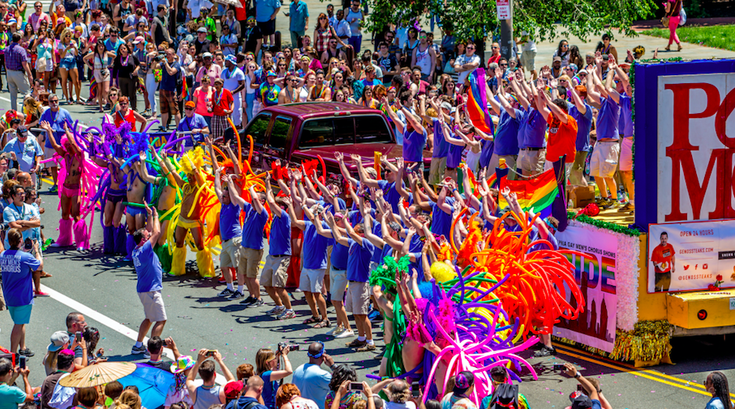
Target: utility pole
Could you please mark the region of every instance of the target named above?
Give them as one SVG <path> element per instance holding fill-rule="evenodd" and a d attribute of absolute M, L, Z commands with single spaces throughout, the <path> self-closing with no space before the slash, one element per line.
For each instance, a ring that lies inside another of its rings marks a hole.
<path fill-rule="evenodd" d="M 500 44 L 501 54 L 507 61 L 512 57 L 513 27 L 512 13 L 513 7 L 513 0 L 496 0 L 498 19 L 500 23 L 501 33 L 501 42 Z"/>

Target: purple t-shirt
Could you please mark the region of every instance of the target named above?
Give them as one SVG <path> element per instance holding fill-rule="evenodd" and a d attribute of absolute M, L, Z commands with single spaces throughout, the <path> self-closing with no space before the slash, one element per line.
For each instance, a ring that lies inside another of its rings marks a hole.
<path fill-rule="evenodd" d="M 332 239 L 327 238 L 318 234 L 314 225 L 311 221 L 305 221 L 304 237 L 303 242 L 303 268 L 315 270 L 318 269 L 326 269 L 327 265 L 327 248 Z M 329 229 L 325 222 L 321 224 L 325 229 Z"/>
<path fill-rule="evenodd" d="M 618 126 L 620 113 L 620 106 L 610 97 L 605 98 L 601 98 L 601 107 L 598 113 L 597 124 L 597 140 L 604 139 L 619 140 L 619 130 Z"/>
<path fill-rule="evenodd" d="M 220 220 L 220 233 L 222 242 L 227 241 L 235 237 L 242 235 L 242 229 L 239 222 L 240 207 L 232 203 L 225 205 L 221 205 Z"/>
<path fill-rule="evenodd" d="M 33 284 L 32 273 L 40 267 L 40 262 L 29 253 L 19 250 L 8 250 L 0 253 L 0 268 L 2 272 L 2 287 L 6 305 L 13 307 L 18 307 L 33 304 Z"/>
<path fill-rule="evenodd" d="M 362 282 L 366 282 L 369 280 L 370 274 L 369 266 L 373 253 L 380 253 L 380 251 L 376 251 L 376 247 L 367 239 L 362 239 L 362 246 L 352 239 L 349 239 L 349 253 L 347 269 L 347 278 L 349 281 Z"/>
<path fill-rule="evenodd" d="M 545 131 L 546 133 L 547 124 L 545 119 L 541 113 L 536 109 L 529 107 L 529 110 L 525 112 L 518 134 L 518 138 L 519 148 L 542 148 L 546 146 Z"/>
<path fill-rule="evenodd" d="M 427 135 L 425 128 L 422 134 L 413 129 L 409 131 L 404 129 L 403 148 L 403 157 L 406 162 L 417 162 L 421 163 L 423 160 L 423 151 L 426 144 Z"/>
<path fill-rule="evenodd" d="M 147 240 L 143 245 L 135 248 L 132 253 L 132 257 L 136 273 L 138 279 L 136 289 L 138 293 L 142 293 L 162 290 L 162 277 L 163 273 L 161 264 L 151 245 L 150 241 Z"/>
<path fill-rule="evenodd" d="M 434 133 L 433 140 L 434 144 L 432 154 L 432 158 L 442 158 L 447 157 L 448 152 L 450 144 L 444 139 L 443 131 L 441 123 L 436 119 L 433 120 Z"/>
<path fill-rule="evenodd" d="M 336 243 L 333 239 L 333 249 L 331 255 L 331 262 L 332 268 L 339 270 L 346 270 L 347 266 L 349 251 L 349 247 Z"/>
<path fill-rule="evenodd" d="M 589 136 L 592 124 L 593 117 L 592 108 L 585 102 L 586 111 L 583 116 L 576 106 L 572 105 L 569 109 L 569 115 L 573 117 L 577 121 L 578 129 L 576 143 L 576 149 L 578 152 L 582 151 L 589 152 L 590 145 Z"/>
<path fill-rule="evenodd" d="M 634 132 L 634 126 L 632 116 L 632 111 L 631 98 L 625 94 L 621 94 L 619 101 L 620 110 L 619 119 L 618 125 L 620 134 L 621 134 L 625 137 L 629 137 L 633 136 Z"/>
<path fill-rule="evenodd" d="M 458 167 L 461 162 L 462 158 L 462 153 L 464 149 L 464 146 L 455 145 L 451 144 L 448 144 L 449 146 L 446 166 L 453 169 Z"/>
<path fill-rule="evenodd" d="M 453 219 L 451 214 L 447 214 L 440 208 L 436 202 L 430 201 L 430 206 L 432 210 L 431 231 L 433 234 L 440 235 L 444 235 L 447 240 L 450 237 L 451 225 Z M 456 200 L 452 197 L 445 197 L 445 203 L 452 206 Z"/>
<path fill-rule="evenodd" d="M 497 155 L 516 155 L 519 153 L 518 138 L 518 132 L 525 113 L 520 110 L 514 109 L 516 117 L 514 118 L 510 116 L 506 110 L 501 108 L 501 113 L 498 125 L 498 130 L 495 137 L 494 152 Z"/>

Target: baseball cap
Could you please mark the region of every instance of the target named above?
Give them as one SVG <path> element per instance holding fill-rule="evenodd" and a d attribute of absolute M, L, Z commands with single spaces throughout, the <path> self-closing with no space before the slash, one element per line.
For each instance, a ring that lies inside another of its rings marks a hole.
<path fill-rule="evenodd" d="M 277 77 L 277 75 L 273 70 L 269 70 L 267 73 L 267 77 Z"/>
<path fill-rule="evenodd" d="M 57 331 L 52 334 L 50 338 L 50 343 L 47 348 L 49 352 L 55 352 L 60 350 L 63 346 L 65 344 L 69 342 L 69 334 L 65 331 Z"/>
<path fill-rule="evenodd" d="M 195 103 L 192 101 L 187 101 L 185 104 L 186 107 L 191 107 L 191 108 L 195 107 Z"/>
<path fill-rule="evenodd" d="M 246 21 L 255 20 L 255 16 L 251 15 L 247 17 L 246 20 Z"/>
<path fill-rule="evenodd" d="M 578 66 L 576 64 L 572 63 L 570 63 L 568 67 L 569 68 L 576 72 L 578 70 Z"/>
<path fill-rule="evenodd" d="M 578 73 L 578 75 L 584 74 L 588 74 L 588 71 L 587 70 L 583 68 L 584 69 L 581 69 Z"/>
<path fill-rule="evenodd" d="M 555 56 L 554 58 L 553 56 L 553 60 L 554 62 L 558 61 L 561 62 L 562 60 L 560 56 Z"/>
<path fill-rule="evenodd" d="M 572 403 L 571 408 L 574 409 L 590 409 L 593 405 L 592 400 L 588 396 L 581 393 L 577 391 L 569 396 Z"/>
<path fill-rule="evenodd" d="M 237 64 L 237 60 L 235 56 L 233 55 L 228 55 L 225 57 L 225 61 L 228 61 L 234 64 Z"/>
<path fill-rule="evenodd" d="M 133 42 L 133 44 L 138 44 L 144 42 L 146 42 L 145 41 L 144 37 L 140 36 L 136 36 Z"/>
<path fill-rule="evenodd" d="M 202 57 L 205 58 L 211 58 L 214 56 L 209 52 L 205 52 Z"/>
<path fill-rule="evenodd" d="M 207 29 L 205 27 L 201 27 L 197 29 L 197 33 L 207 33 Z"/>
<path fill-rule="evenodd" d="M 226 399 L 230 400 L 231 399 L 235 399 L 239 393 L 243 390 L 243 381 L 231 381 L 226 384 L 224 388 L 224 392 L 226 396 Z"/>
<path fill-rule="evenodd" d="M 450 110 L 451 112 L 452 106 L 449 102 L 445 101 L 440 104 L 440 108 Z"/>

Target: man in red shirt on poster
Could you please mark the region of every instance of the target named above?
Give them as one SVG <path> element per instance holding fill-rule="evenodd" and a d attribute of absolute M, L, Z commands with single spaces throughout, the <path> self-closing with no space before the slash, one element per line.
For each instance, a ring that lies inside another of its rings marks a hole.
<path fill-rule="evenodd" d="M 654 248 L 651 256 L 651 260 L 654 264 L 655 276 L 655 292 L 665 292 L 669 290 L 671 279 L 671 273 L 675 271 L 675 251 L 672 245 L 668 244 L 668 235 L 665 231 L 660 234 L 660 244 Z"/>

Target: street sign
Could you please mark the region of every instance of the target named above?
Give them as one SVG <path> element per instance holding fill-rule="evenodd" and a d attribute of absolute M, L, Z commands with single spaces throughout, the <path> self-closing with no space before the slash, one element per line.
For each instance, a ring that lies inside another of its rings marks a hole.
<path fill-rule="evenodd" d="M 498 20 L 510 20 L 512 16 L 512 13 L 510 0 L 496 0 Z"/>

